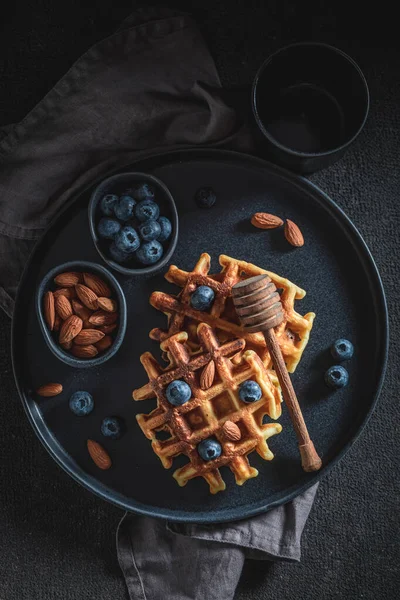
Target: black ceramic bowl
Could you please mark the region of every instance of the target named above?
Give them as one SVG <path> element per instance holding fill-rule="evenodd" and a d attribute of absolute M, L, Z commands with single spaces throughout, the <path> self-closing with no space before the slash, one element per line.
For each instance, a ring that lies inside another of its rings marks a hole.
<path fill-rule="evenodd" d="M 88 214 L 91 234 L 96 248 L 102 259 L 112 268 L 123 274 L 133 276 L 154 274 L 163 268 L 171 258 L 175 250 L 178 238 L 178 216 L 174 200 L 170 192 L 164 183 L 152 175 L 135 172 L 114 175 L 101 182 L 94 191 L 90 200 Z M 118 195 L 124 194 L 125 190 L 134 184 L 147 181 L 155 190 L 155 202 L 160 206 L 160 215 L 169 218 L 172 224 L 172 233 L 170 238 L 162 244 L 164 248 L 164 253 L 162 257 L 157 263 L 147 266 L 141 266 L 132 259 L 132 263 L 122 264 L 118 263 L 112 259 L 108 251 L 110 241 L 101 239 L 98 235 L 96 226 L 102 216 L 99 205 L 103 196 L 112 193 Z"/>
<path fill-rule="evenodd" d="M 42 333 L 48 346 L 55 356 L 65 363 L 73 367 L 84 368 L 97 366 L 104 363 L 112 357 L 117 352 L 121 345 L 124 338 L 127 324 L 127 309 L 125 297 L 120 285 L 114 276 L 104 267 L 95 263 L 83 261 L 75 261 L 62 264 L 51 270 L 47 274 L 42 280 L 37 289 L 36 294 L 36 311 Z M 56 289 L 53 280 L 58 274 L 69 271 L 94 273 L 103 279 L 111 288 L 114 292 L 118 303 L 119 317 L 119 324 L 112 346 L 106 351 L 92 359 L 80 359 L 75 357 L 60 347 L 52 333 L 48 328 L 44 319 L 43 312 L 43 297 L 46 291 Z"/>
<path fill-rule="evenodd" d="M 260 68 L 254 80 L 252 91 L 252 103 L 253 113 L 265 147 L 277 162 L 301 173 L 309 173 L 328 166 L 340 158 L 348 147 L 357 137 L 365 124 L 369 109 L 369 93 L 367 83 L 363 74 L 353 59 L 339 49 L 325 44 L 304 42 L 291 45 L 281 49 L 269 57 Z"/>

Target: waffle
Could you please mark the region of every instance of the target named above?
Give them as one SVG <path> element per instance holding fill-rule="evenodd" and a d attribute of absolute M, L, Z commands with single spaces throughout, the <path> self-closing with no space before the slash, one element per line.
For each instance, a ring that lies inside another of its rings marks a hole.
<path fill-rule="evenodd" d="M 231 289 L 237 282 L 255 275 L 268 274 L 281 293 L 284 321 L 275 331 L 288 369 L 294 372 L 308 340 L 315 313 L 309 313 L 303 317 L 294 310 L 294 300 L 304 297 L 305 291 L 284 278 L 250 264 L 224 255 L 220 256 L 221 272 L 210 276 L 210 258 L 208 254 L 202 254 L 194 270 L 188 273 L 172 265 L 165 278 L 183 289 L 177 298 L 162 292 L 153 293 L 149 302 L 168 316 L 168 330 L 153 329 L 149 336 L 160 343 L 164 358 L 168 364 L 163 368 L 149 351 L 140 357 L 149 379 L 148 384 L 132 392 L 135 400 L 157 399 L 157 407 L 149 414 L 139 414 L 136 419 L 165 468 L 171 468 L 174 456 L 187 455 L 189 463 L 174 472 L 174 477 L 181 487 L 194 477 L 202 477 L 209 483 L 211 494 L 226 489 L 219 470 L 223 466 L 230 467 L 239 486 L 259 472 L 249 464 L 248 455 L 255 450 L 264 460 L 272 460 L 273 456 L 266 439 L 282 431 L 279 423 L 263 423 L 265 414 L 276 420 L 281 415 L 281 395 L 278 381 L 272 366 L 263 335 L 246 333 L 239 325 L 231 298 Z M 183 378 L 192 389 L 192 399 L 181 407 L 173 407 L 166 398 L 165 391 L 170 382 Z M 216 293 L 210 312 L 195 311 L 190 305 L 190 296 L 199 284 L 210 286 Z M 258 402 L 246 405 L 238 397 L 238 385 L 249 378 L 257 381 L 264 393 Z M 210 437 L 217 439 L 223 448 L 220 458 L 203 462 L 196 449 L 198 442 Z M 215 366 L 215 379 L 207 390 L 201 386 L 201 375 L 212 360 Z M 225 437 L 223 426 L 226 421 L 234 422 L 241 431 L 240 440 L 234 442 Z M 161 431 L 168 439 L 158 439 Z"/>
<path fill-rule="evenodd" d="M 223 271 L 214 275 L 210 274 L 210 255 L 203 253 L 192 272 L 186 272 L 175 266 L 170 267 L 165 278 L 183 289 L 177 298 L 162 292 L 153 292 L 149 302 L 157 309 L 168 315 L 168 330 L 156 328 L 150 332 L 150 338 L 161 342 L 179 331 L 187 331 L 189 336 L 188 342 L 194 351 L 198 348 L 197 327 L 198 322 L 204 322 L 216 329 L 220 340 L 230 339 L 239 337 L 245 339 L 247 349 L 252 349 L 259 355 L 267 370 L 272 368 L 271 359 L 262 333 L 248 334 L 240 325 L 234 309 L 231 297 L 231 288 L 240 281 L 256 275 L 267 274 L 281 293 L 281 299 L 284 315 L 283 323 L 275 331 L 288 371 L 294 372 L 300 360 L 308 341 L 315 314 L 310 312 L 303 317 L 294 310 L 294 300 L 303 298 L 306 292 L 288 280 L 252 264 L 222 255 L 218 258 Z M 215 293 L 213 305 L 209 312 L 196 311 L 190 305 L 190 296 L 199 284 L 211 287 Z"/>
<path fill-rule="evenodd" d="M 272 460 L 273 456 L 266 439 L 280 432 L 282 428 L 279 423 L 263 423 L 264 416 L 274 411 L 276 399 L 275 393 L 277 382 L 272 380 L 257 353 L 252 350 L 245 350 L 246 343 L 244 339 L 235 339 L 221 343 L 210 326 L 205 323 L 199 323 L 196 334 L 200 349 L 195 354 L 189 349 L 187 332 L 181 331 L 162 341 L 161 347 L 168 355 L 170 365 L 164 369 L 148 351 L 140 358 L 150 380 L 147 384 L 133 392 L 133 398 L 138 401 L 157 397 L 158 407 L 149 414 L 136 415 L 138 422 L 144 433 L 152 442 L 152 446 L 165 468 L 171 468 L 174 456 L 185 455 L 189 458 L 189 463 L 175 471 L 173 475 L 179 485 L 183 486 L 193 477 L 202 477 L 208 482 L 212 495 L 226 488 L 219 469 L 227 465 L 234 474 L 237 485 L 241 485 L 249 479 L 258 475 L 258 470 L 250 466 L 247 456 L 255 450 L 264 460 Z M 177 379 L 186 381 L 191 386 L 192 396 L 190 401 L 179 407 L 171 406 L 166 397 L 165 391 L 168 384 Z M 263 392 L 262 398 L 257 402 L 245 404 L 238 397 L 238 385 L 249 378 L 258 382 Z M 195 448 L 200 441 L 211 437 L 218 439 L 223 449 L 220 457 L 211 461 L 203 461 Z M 211 361 L 215 364 L 215 379 L 207 390 L 201 388 L 201 374 Z M 222 428 L 226 421 L 231 421 L 239 427 L 241 435 L 240 440 L 233 442 L 226 438 Z M 170 435 L 166 440 L 157 440 L 157 434 L 160 430 Z M 239 354 L 242 359 L 235 365 L 230 358 Z"/>

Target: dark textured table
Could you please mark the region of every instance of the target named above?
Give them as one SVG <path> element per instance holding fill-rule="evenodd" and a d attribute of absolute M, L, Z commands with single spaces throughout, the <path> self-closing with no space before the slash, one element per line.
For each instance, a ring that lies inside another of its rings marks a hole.
<path fill-rule="evenodd" d="M 382 2 L 369 6 L 345 2 L 286 3 L 243 0 L 171 0 L 169 6 L 190 10 L 202 28 L 227 88 L 249 84 L 264 56 L 288 42 L 311 39 L 331 43 L 350 53 L 362 67 L 370 85 L 371 111 L 365 130 L 340 162 L 310 178 L 333 197 L 356 224 L 373 253 L 384 282 L 391 316 L 391 349 L 386 379 L 379 405 L 362 436 L 341 463 L 323 480 L 303 538 L 303 559 L 300 565 L 247 563 L 237 593 L 238 600 L 269 599 L 304 600 L 396 598 L 398 590 L 400 551 L 399 502 L 399 438 L 398 364 L 400 328 L 398 302 L 400 202 L 400 51 L 396 44 L 398 23 Z M 36 438 L 24 414 L 14 386 L 9 350 L 11 326 L 7 317 L 0 312 L 0 423 L 0 600 L 103 600 L 127 598 L 116 557 L 114 534 L 121 512 L 86 492 L 58 468 Z M 49 0 L 18 0 L 0 8 L 0 126 L 20 120 L 90 45 L 109 34 L 137 3 L 125 0 L 100 2 L 75 0 L 63 4 Z"/>

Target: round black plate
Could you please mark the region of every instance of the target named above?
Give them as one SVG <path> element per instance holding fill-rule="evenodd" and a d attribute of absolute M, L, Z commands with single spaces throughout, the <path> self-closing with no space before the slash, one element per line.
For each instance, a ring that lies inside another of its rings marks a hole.
<path fill-rule="evenodd" d="M 345 452 L 358 436 L 373 408 L 381 387 L 387 352 L 387 310 L 380 278 L 367 248 L 357 231 L 341 210 L 320 190 L 305 180 L 258 159 L 224 151 L 203 149 L 165 154 L 141 160 L 125 169 L 150 172 L 165 182 L 175 198 L 180 218 L 180 236 L 172 262 L 190 271 L 203 251 L 212 255 L 214 273 L 219 271 L 218 256 L 222 253 L 254 263 L 288 278 L 307 291 L 306 297 L 295 304 L 299 313 L 314 311 L 317 315 L 308 345 L 298 368 L 292 378 L 313 440 L 323 459 L 323 468 L 319 473 L 307 474 L 301 469 L 295 436 L 285 406 L 281 420 L 283 432 L 269 441 L 276 458 L 267 463 L 254 453 L 249 460 L 259 471 L 259 476 L 240 487 L 235 485 L 232 473 L 225 467 L 221 472 L 227 484 L 227 490 L 212 497 L 205 481 L 199 477 L 180 489 L 172 476 L 173 469 L 165 470 L 136 423 L 135 413 L 152 411 L 155 405 L 153 400 L 137 403 L 131 399 L 132 390 L 146 383 L 146 375 L 139 361 L 140 354 L 147 350 L 158 352 L 157 344 L 147 337 L 151 328 L 166 325 L 166 317 L 149 306 L 148 299 L 152 291 L 174 289 L 162 276 L 128 278 L 116 273 L 126 295 L 128 306 L 128 322 L 126 336 L 118 353 L 102 366 L 83 370 L 74 369 L 59 361 L 49 350 L 39 328 L 34 306 L 35 288 L 48 270 L 61 263 L 73 260 L 100 261 L 88 229 L 87 206 L 93 186 L 78 197 L 57 219 L 45 234 L 33 253 L 20 285 L 13 324 L 13 359 L 16 382 L 29 418 L 40 439 L 58 463 L 72 476 L 90 490 L 125 509 L 178 521 L 219 522 L 245 518 L 286 502 L 318 480 Z M 337 337 L 346 337 L 355 344 L 355 356 L 347 365 L 350 375 L 350 386 L 334 393 L 329 392 L 323 382 L 324 370 L 334 362 L 327 349 Z M 306 241 L 304 248 L 292 249 L 285 240 L 282 229 L 267 231 L 258 230 L 249 225 L 250 216 L 257 211 L 266 211 L 292 219 L 301 226 Z M 95 397 L 95 409 L 89 417 L 77 418 L 68 409 L 68 397 L 77 389 L 89 390 Z M 92 462 L 85 447 L 88 437 L 103 443 L 112 457 L 113 467 L 108 471 L 100 471 Z M 100 431 L 101 420 L 108 415 L 119 415 L 125 419 L 127 431 L 120 441 L 103 440 Z M 212 186 L 219 197 L 212 210 L 199 210 L 193 199 L 195 191 L 201 186 Z M 31 391 L 47 381 L 61 382 L 65 389 L 59 397 L 47 399 L 36 397 Z M 184 461 L 178 458 L 175 465 L 180 466 Z"/>

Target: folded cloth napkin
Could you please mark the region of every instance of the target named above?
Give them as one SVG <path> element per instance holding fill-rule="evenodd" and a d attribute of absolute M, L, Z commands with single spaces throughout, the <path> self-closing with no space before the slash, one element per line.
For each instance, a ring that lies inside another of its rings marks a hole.
<path fill-rule="evenodd" d="M 193 21 L 186 15 L 162 9 L 144 11 L 129 17 L 115 34 L 92 47 L 21 122 L 0 131 L 0 305 L 11 316 L 16 289 L 22 270 L 34 243 L 62 205 L 100 176 L 128 164 L 139 156 L 162 149 L 207 144 L 244 145 L 247 138 L 240 134 L 240 126 L 233 110 L 225 105 L 220 96 L 221 86 L 215 66 Z M 131 599 L 225 600 L 232 598 L 245 558 L 298 560 L 300 556 L 300 537 L 315 495 L 315 486 L 293 501 L 264 515 L 228 525 L 203 526 L 168 523 L 141 516 L 125 515 L 119 527 L 117 541 L 119 559 Z"/>

